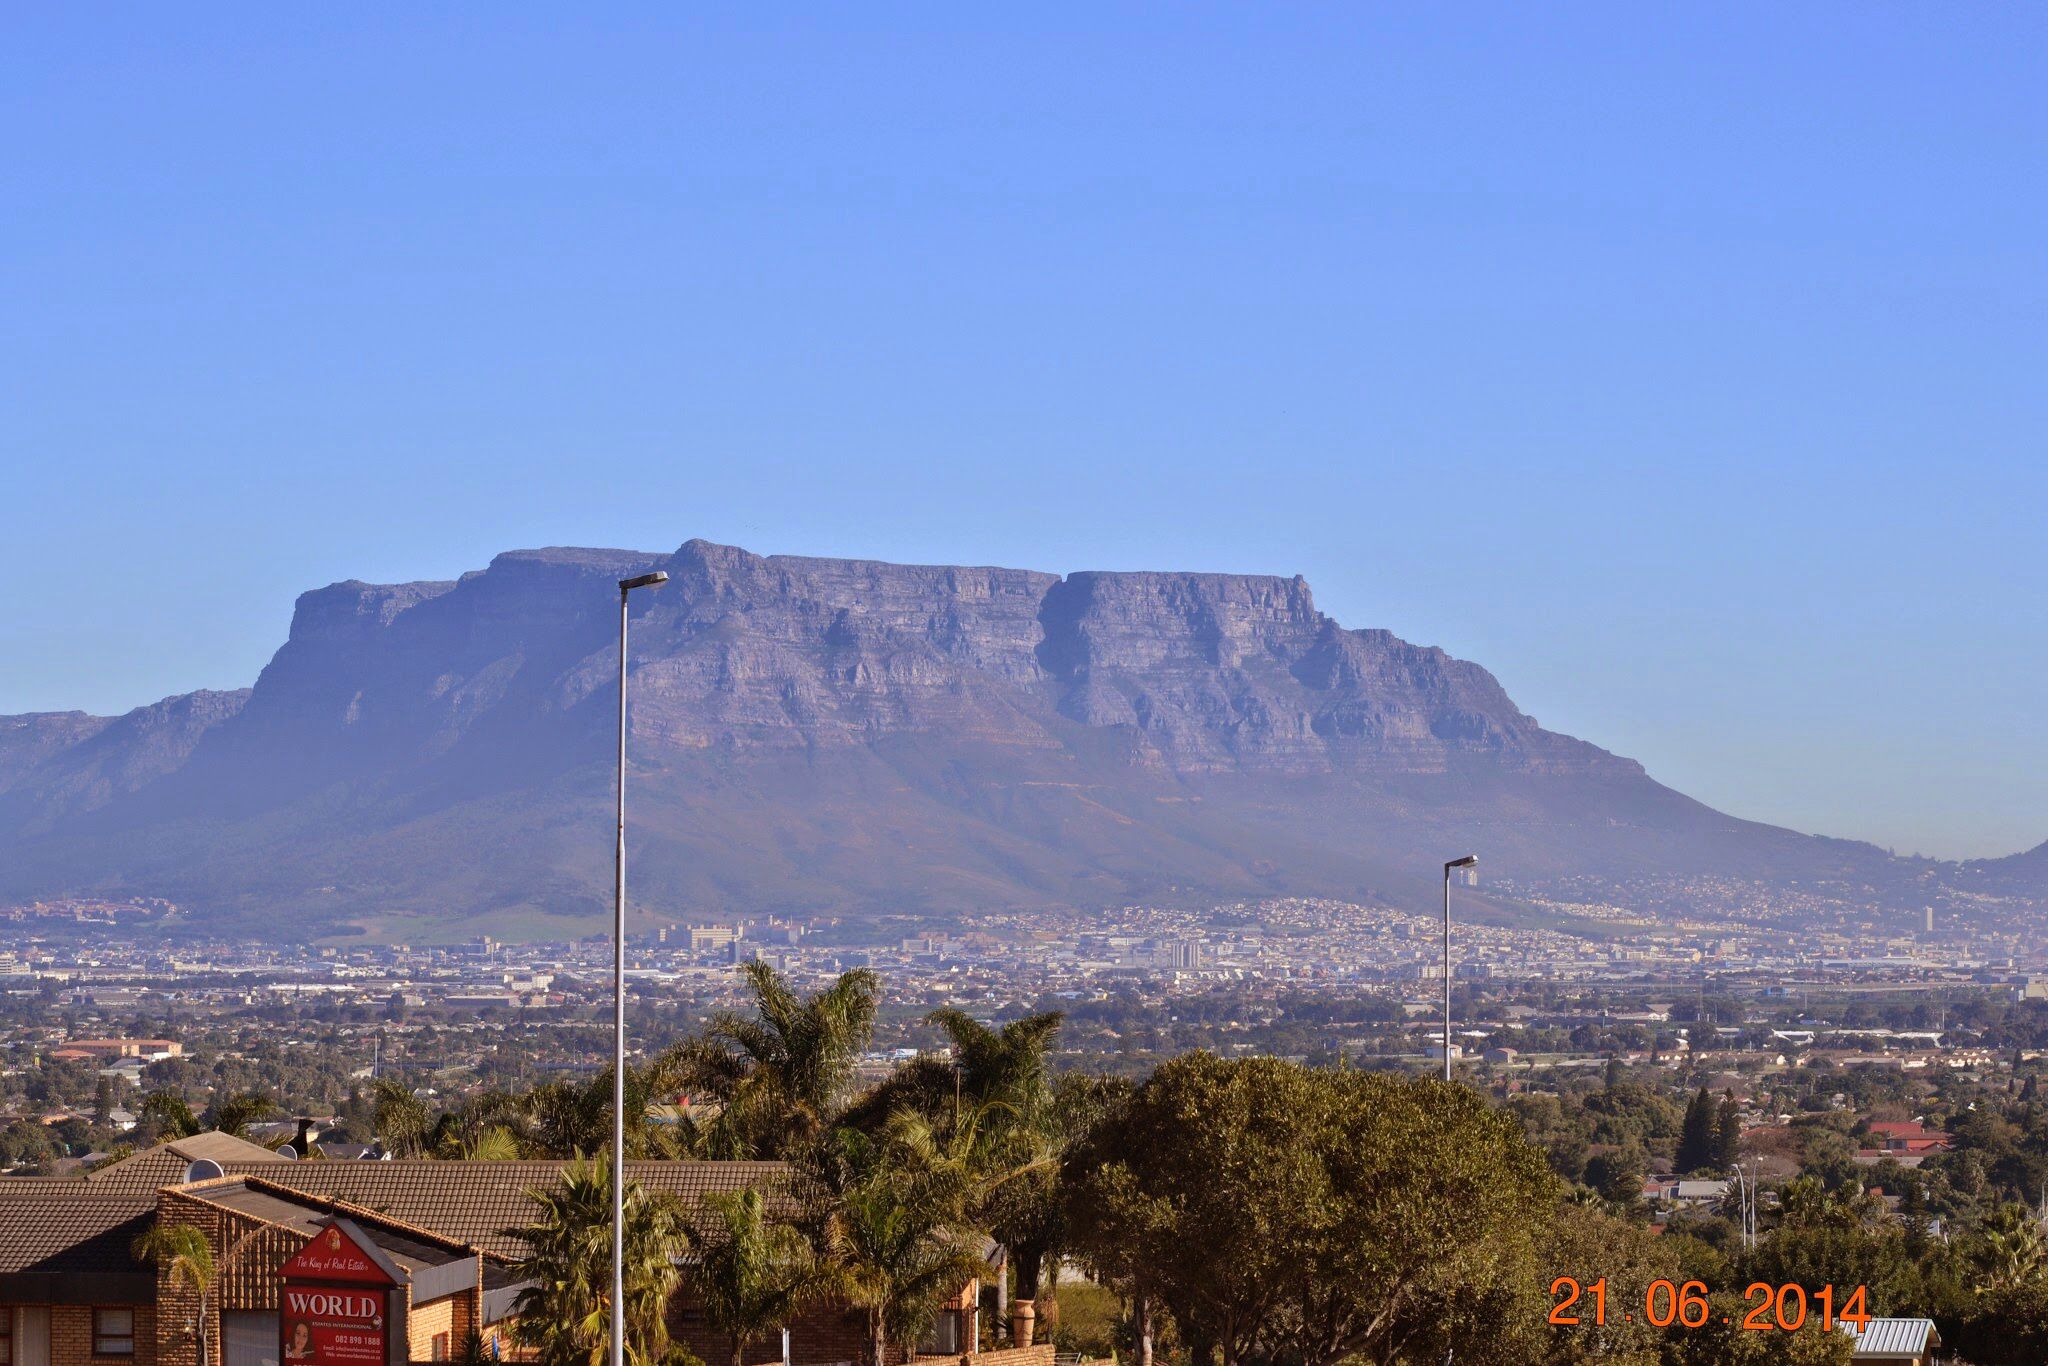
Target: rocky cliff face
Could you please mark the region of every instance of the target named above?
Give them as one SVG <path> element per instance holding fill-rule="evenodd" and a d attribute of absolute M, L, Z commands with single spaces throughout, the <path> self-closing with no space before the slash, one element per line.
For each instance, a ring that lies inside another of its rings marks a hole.
<path fill-rule="evenodd" d="M 18 745 L 0 745 L 18 756 L 15 763 L 0 763 L 0 828 L 16 838 L 44 833 L 71 818 L 94 812 L 135 794 L 184 765 L 208 731 L 237 715 L 252 694 L 246 689 L 228 692 L 203 691 L 172 697 L 115 718 L 94 718 L 78 713 L 0 719 L 0 737 L 16 736 Z"/>
<path fill-rule="evenodd" d="M 1136 763 L 1171 773 L 1324 773 L 1368 763 L 1383 772 L 1440 772 L 1454 753 L 1480 754 L 1524 770 L 1637 773 L 1636 766 L 1539 728 L 1481 668 L 1378 632 L 1349 632 L 1317 611 L 1304 581 L 1256 576 L 1088 573 L 1065 578 L 1028 571 L 760 556 L 693 541 L 671 556 L 572 550 L 514 552 L 456 583 L 340 584 L 302 596 L 288 642 L 260 678 L 235 740 L 251 762 L 291 749 L 288 769 L 307 781 L 359 768 L 417 764 L 461 744 L 475 728 L 508 724 L 584 735 L 615 679 L 612 580 L 659 566 L 673 575 L 667 588 L 635 598 L 635 740 L 649 751 L 804 752 L 918 734 L 1044 751 L 1062 748 L 1074 726 L 1121 733 Z"/>
<path fill-rule="evenodd" d="M 1508 766 L 1638 772 L 1632 764 L 1546 732 L 1517 710 L 1485 670 L 1377 632 L 1348 632 L 1318 612 L 1305 582 L 1260 576 L 1086 573 L 1065 578 L 1019 570 L 915 566 L 754 555 L 693 541 L 665 563 L 672 585 L 647 599 L 636 638 L 637 732 L 650 742 L 738 750 L 868 744 L 894 734 L 939 734 L 1031 749 L 1060 748 L 1068 725 L 1127 732 L 1136 761 L 1176 773 L 1243 769 L 1285 773 L 1325 772 L 1372 757 L 1385 770 L 1440 771 L 1452 752 L 1485 752 Z M 615 675 L 603 647 L 578 674 L 577 687 L 600 685 Z"/>
<path fill-rule="evenodd" d="M 0 895 L 131 889 L 239 910 L 286 905 L 319 922 L 476 914 L 579 915 L 603 904 L 618 577 L 664 567 L 671 584 L 634 598 L 632 730 L 638 887 L 656 909 L 933 907 L 1304 891 L 1356 896 L 1464 841 L 1483 837 L 1498 869 L 1675 868 L 1812 858 L 1801 837 L 1729 820 L 1652 783 L 1636 764 L 1540 727 L 1477 665 L 1323 616 L 1300 578 L 1166 573 L 1049 573 L 774 556 L 694 540 L 672 554 L 564 549 L 512 552 L 453 583 L 339 584 L 301 596 L 288 639 L 250 691 L 176 698 L 113 721 L 74 714 L 0 719 Z"/>
<path fill-rule="evenodd" d="M 0 717 L 0 793 L 8 790 L 53 757 L 93 737 L 111 723 L 111 719 L 74 712 L 38 713 Z"/>

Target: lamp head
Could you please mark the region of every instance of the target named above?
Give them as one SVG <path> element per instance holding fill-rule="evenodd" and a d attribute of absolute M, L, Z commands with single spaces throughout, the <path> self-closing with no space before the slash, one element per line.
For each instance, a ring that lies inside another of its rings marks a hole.
<path fill-rule="evenodd" d="M 1477 855 L 1468 855 L 1446 862 L 1444 866 L 1446 872 L 1455 869 L 1474 867 L 1478 863 Z"/>
<path fill-rule="evenodd" d="M 640 588 L 658 586 L 667 582 L 669 577 L 666 571 L 656 571 L 620 581 L 619 587 L 622 594 Z"/>

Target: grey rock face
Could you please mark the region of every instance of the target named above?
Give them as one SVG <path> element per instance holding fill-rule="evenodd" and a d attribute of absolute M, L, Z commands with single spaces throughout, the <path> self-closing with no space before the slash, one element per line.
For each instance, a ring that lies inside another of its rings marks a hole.
<path fill-rule="evenodd" d="M 41 753 L 0 778 L 0 827 L 18 836 L 43 832 L 73 817 L 96 811 L 138 792 L 185 765 L 206 733 L 239 714 L 252 693 L 246 689 L 227 692 L 203 691 L 171 697 L 116 718 L 96 718 L 66 712 L 62 726 L 43 725 Z M 0 718 L 0 737 L 34 735 L 36 717 Z M 35 742 L 27 739 L 18 752 L 26 758 Z"/>
<path fill-rule="evenodd" d="M 305 923 L 595 913 L 604 897 L 618 578 L 659 567 L 672 582 L 633 601 L 636 885 L 654 908 L 875 910 L 1303 892 L 1362 896 L 1466 841 L 1484 842 L 1496 868 L 1542 871 L 1814 867 L 1816 841 L 1723 817 L 1653 783 L 1635 763 L 1539 727 L 1480 666 L 1323 616 L 1302 579 L 1247 575 L 1036 571 L 768 556 L 692 540 L 672 554 L 564 548 L 511 552 L 453 583 L 337 584 L 301 596 L 288 639 L 249 691 L 176 698 L 114 720 L 71 714 L 0 718 L 0 895 L 123 890 L 185 898 L 227 916 L 293 907 Z M 1823 863 L 1859 864 L 1862 846 L 1827 844 Z"/>

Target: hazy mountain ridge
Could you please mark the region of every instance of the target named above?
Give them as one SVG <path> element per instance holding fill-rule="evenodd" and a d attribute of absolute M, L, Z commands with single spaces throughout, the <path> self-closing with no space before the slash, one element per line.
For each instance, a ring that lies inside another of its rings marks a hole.
<path fill-rule="evenodd" d="M 177 697 L 114 720 L 69 713 L 0 719 L 0 896 L 129 892 L 168 896 L 208 912 L 286 924 L 596 913 L 607 887 L 618 577 L 659 566 L 673 582 L 633 601 L 635 900 L 666 917 L 724 909 L 920 909 L 1286 893 L 1404 896 L 1444 849 L 1483 848 L 1492 866 L 1525 878 L 1570 872 L 1833 876 L 1884 883 L 1891 862 L 1869 845 L 1811 838 L 1723 816 L 1653 782 L 1636 763 L 1539 727 L 1482 667 L 1374 630 L 1348 630 L 1319 612 L 1303 580 L 1251 575 L 1037 571 L 771 556 L 693 540 L 673 554 L 562 548 L 508 553 L 454 582 L 332 585 L 300 596 L 288 639 L 249 690 Z"/>

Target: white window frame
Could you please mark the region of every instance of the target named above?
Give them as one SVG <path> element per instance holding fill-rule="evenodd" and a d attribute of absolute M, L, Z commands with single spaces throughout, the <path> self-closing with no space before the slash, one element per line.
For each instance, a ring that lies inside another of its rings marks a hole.
<path fill-rule="evenodd" d="M 133 1306 L 98 1306 L 91 1309 L 92 1356 L 99 1357 L 132 1358 L 135 1354 L 135 1310 Z M 127 1321 L 126 1332 L 107 1331 L 102 1325 L 103 1316 L 124 1315 Z M 103 1346 L 111 1343 L 126 1343 L 125 1348 Z"/>

